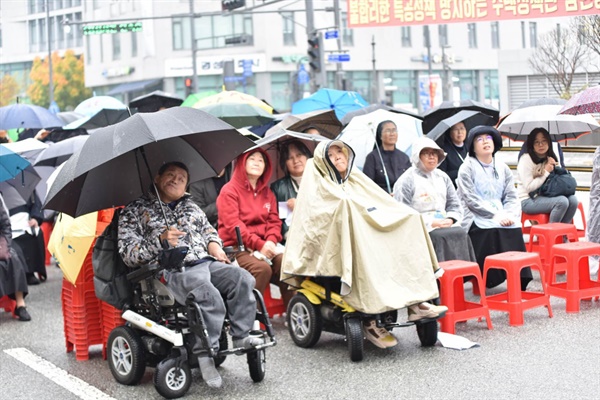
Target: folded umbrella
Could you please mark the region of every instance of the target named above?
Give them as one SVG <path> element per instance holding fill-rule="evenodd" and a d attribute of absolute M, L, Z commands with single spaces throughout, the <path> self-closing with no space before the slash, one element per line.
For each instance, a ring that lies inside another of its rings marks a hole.
<path fill-rule="evenodd" d="M 0 130 L 6 130 L 19 128 L 32 129 L 38 129 L 55 127 L 59 127 L 64 125 L 62 120 L 48 110 L 39 106 L 27 104 L 15 104 L 1 107 L 0 108 Z"/>

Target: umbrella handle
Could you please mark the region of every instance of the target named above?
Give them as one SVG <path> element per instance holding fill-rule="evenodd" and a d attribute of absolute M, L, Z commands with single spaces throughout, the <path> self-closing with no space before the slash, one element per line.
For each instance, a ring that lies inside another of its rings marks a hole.
<path fill-rule="evenodd" d="M 239 251 L 245 251 L 245 247 L 243 243 L 240 227 L 238 226 L 235 227 L 236 236 L 237 238 Z"/>

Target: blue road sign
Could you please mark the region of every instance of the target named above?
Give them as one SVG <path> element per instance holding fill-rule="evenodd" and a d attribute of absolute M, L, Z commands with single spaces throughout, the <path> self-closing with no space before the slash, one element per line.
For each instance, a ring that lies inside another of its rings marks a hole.
<path fill-rule="evenodd" d="M 339 31 L 335 30 L 333 31 L 326 31 L 325 34 L 325 39 L 337 39 L 339 36 Z"/>
<path fill-rule="evenodd" d="M 331 62 L 346 62 L 350 61 L 350 54 L 344 54 L 346 53 L 342 54 L 329 54 L 328 57 L 328 61 Z"/>
<path fill-rule="evenodd" d="M 246 77 L 252 76 L 253 74 L 252 68 L 253 62 L 251 59 L 244 59 L 242 62 L 243 72 L 243 76 Z"/>
<path fill-rule="evenodd" d="M 309 83 L 310 78 L 309 74 L 306 70 L 304 65 L 302 64 L 301 64 L 298 71 L 297 78 L 297 82 L 300 86 L 301 85 Z"/>

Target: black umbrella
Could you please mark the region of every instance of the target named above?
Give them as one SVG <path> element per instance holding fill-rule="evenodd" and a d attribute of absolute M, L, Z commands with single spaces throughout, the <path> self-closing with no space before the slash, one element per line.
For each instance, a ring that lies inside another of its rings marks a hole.
<path fill-rule="evenodd" d="M 442 120 L 452 116 L 462 110 L 468 110 L 477 111 L 492 116 L 494 125 L 499 119 L 499 110 L 489 105 L 472 100 L 462 100 L 460 101 L 444 101 L 438 106 L 428 111 L 423 114 L 423 133 L 426 134 L 430 131 Z"/>
<path fill-rule="evenodd" d="M 30 164 L 13 178 L 0 182 L 0 191 L 7 207 L 10 210 L 22 205 L 26 204 L 26 200 L 30 198 L 41 178 Z"/>
<path fill-rule="evenodd" d="M 129 102 L 129 108 L 137 108 L 137 112 L 155 112 L 163 109 L 180 106 L 184 100 L 177 96 L 160 90 L 156 90 L 148 94 L 137 97 Z"/>
<path fill-rule="evenodd" d="M 341 122 L 337 117 L 334 110 L 318 110 L 302 114 L 289 114 L 284 117 L 281 122 L 267 130 L 264 136 L 268 137 L 279 132 L 287 130 L 297 132 L 304 132 L 310 128 L 316 128 L 325 138 L 333 139 L 341 133 L 343 127 Z"/>
<path fill-rule="evenodd" d="M 353 117 L 368 114 L 374 111 L 381 109 L 392 112 L 397 113 L 405 114 L 422 120 L 424 118 L 410 111 L 396 108 L 383 104 L 376 103 L 378 104 L 372 104 L 366 107 L 353 111 L 349 112 L 345 114 L 341 121 L 344 126 L 349 124 Z"/>
<path fill-rule="evenodd" d="M 486 114 L 480 112 L 467 110 L 463 110 L 439 122 L 426 136 L 431 139 L 438 142 L 441 146 L 445 133 L 454 125 L 460 122 L 464 123 L 467 132 L 472 128 L 479 125 L 493 125 L 494 121 L 492 117 Z"/>
<path fill-rule="evenodd" d="M 90 136 L 88 135 L 81 135 L 63 140 L 57 143 L 51 143 L 49 147 L 44 150 L 39 154 L 34 163 L 35 167 L 44 166 L 57 167 L 64 162 L 66 162 L 73 154 L 81 149 Z"/>
<path fill-rule="evenodd" d="M 183 161 L 189 169 L 191 182 L 214 176 L 240 154 L 255 144 L 232 127 L 219 119 L 197 109 L 182 107 L 176 107 L 154 113 L 138 113 L 120 123 L 96 131 L 86 142 L 83 147 L 66 162 L 50 188 L 44 208 L 63 212 L 75 217 L 94 211 L 127 204 L 148 191 L 153 180 L 153 176 L 164 163 L 172 161 Z"/>
<path fill-rule="evenodd" d="M 131 115 L 128 109 L 113 109 L 103 108 L 90 117 L 85 117 L 65 126 L 64 129 L 78 129 L 82 128 L 88 130 L 96 129 L 116 124 L 126 119 Z"/>

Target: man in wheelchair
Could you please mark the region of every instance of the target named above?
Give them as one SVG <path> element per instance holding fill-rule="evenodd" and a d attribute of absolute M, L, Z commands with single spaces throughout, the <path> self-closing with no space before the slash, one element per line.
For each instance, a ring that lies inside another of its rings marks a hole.
<path fill-rule="evenodd" d="M 221 331 L 227 311 L 229 313 L 230 329 L 234 347 L 249 348 L 262 344 L 262 338 L 248 335 L 254 323 L 256 312 L 256 301 L 253 292 L 255 280 L 247 271 L 231 265 L 222 247 L 222 242 L 214 228 L 209 223 L 204 213 L 194 202 L 186 191 L 189 180 L 189 172 L 186 165 L 180 162 L 168 162 L 161 167 L 154 179 L 158 197 L 151 193 L 143 196 L 127 205 L 121 213 L 119 219 L 119 252 L 125 264 L 132 267 L 158 262 L 163 246 L 188 247 L 181 269 L 163 270 L 163 278 L 178 303 L 185 304 L 188 299 L 197 303 L 206 326 L 211 348 L 218 350 Z M 193 353 L 197 355 L 202 377 L 210 387 L 221 387 L 222 380 L 208 349 L 202 347 L 202 340 L 194 340 Z"/>

